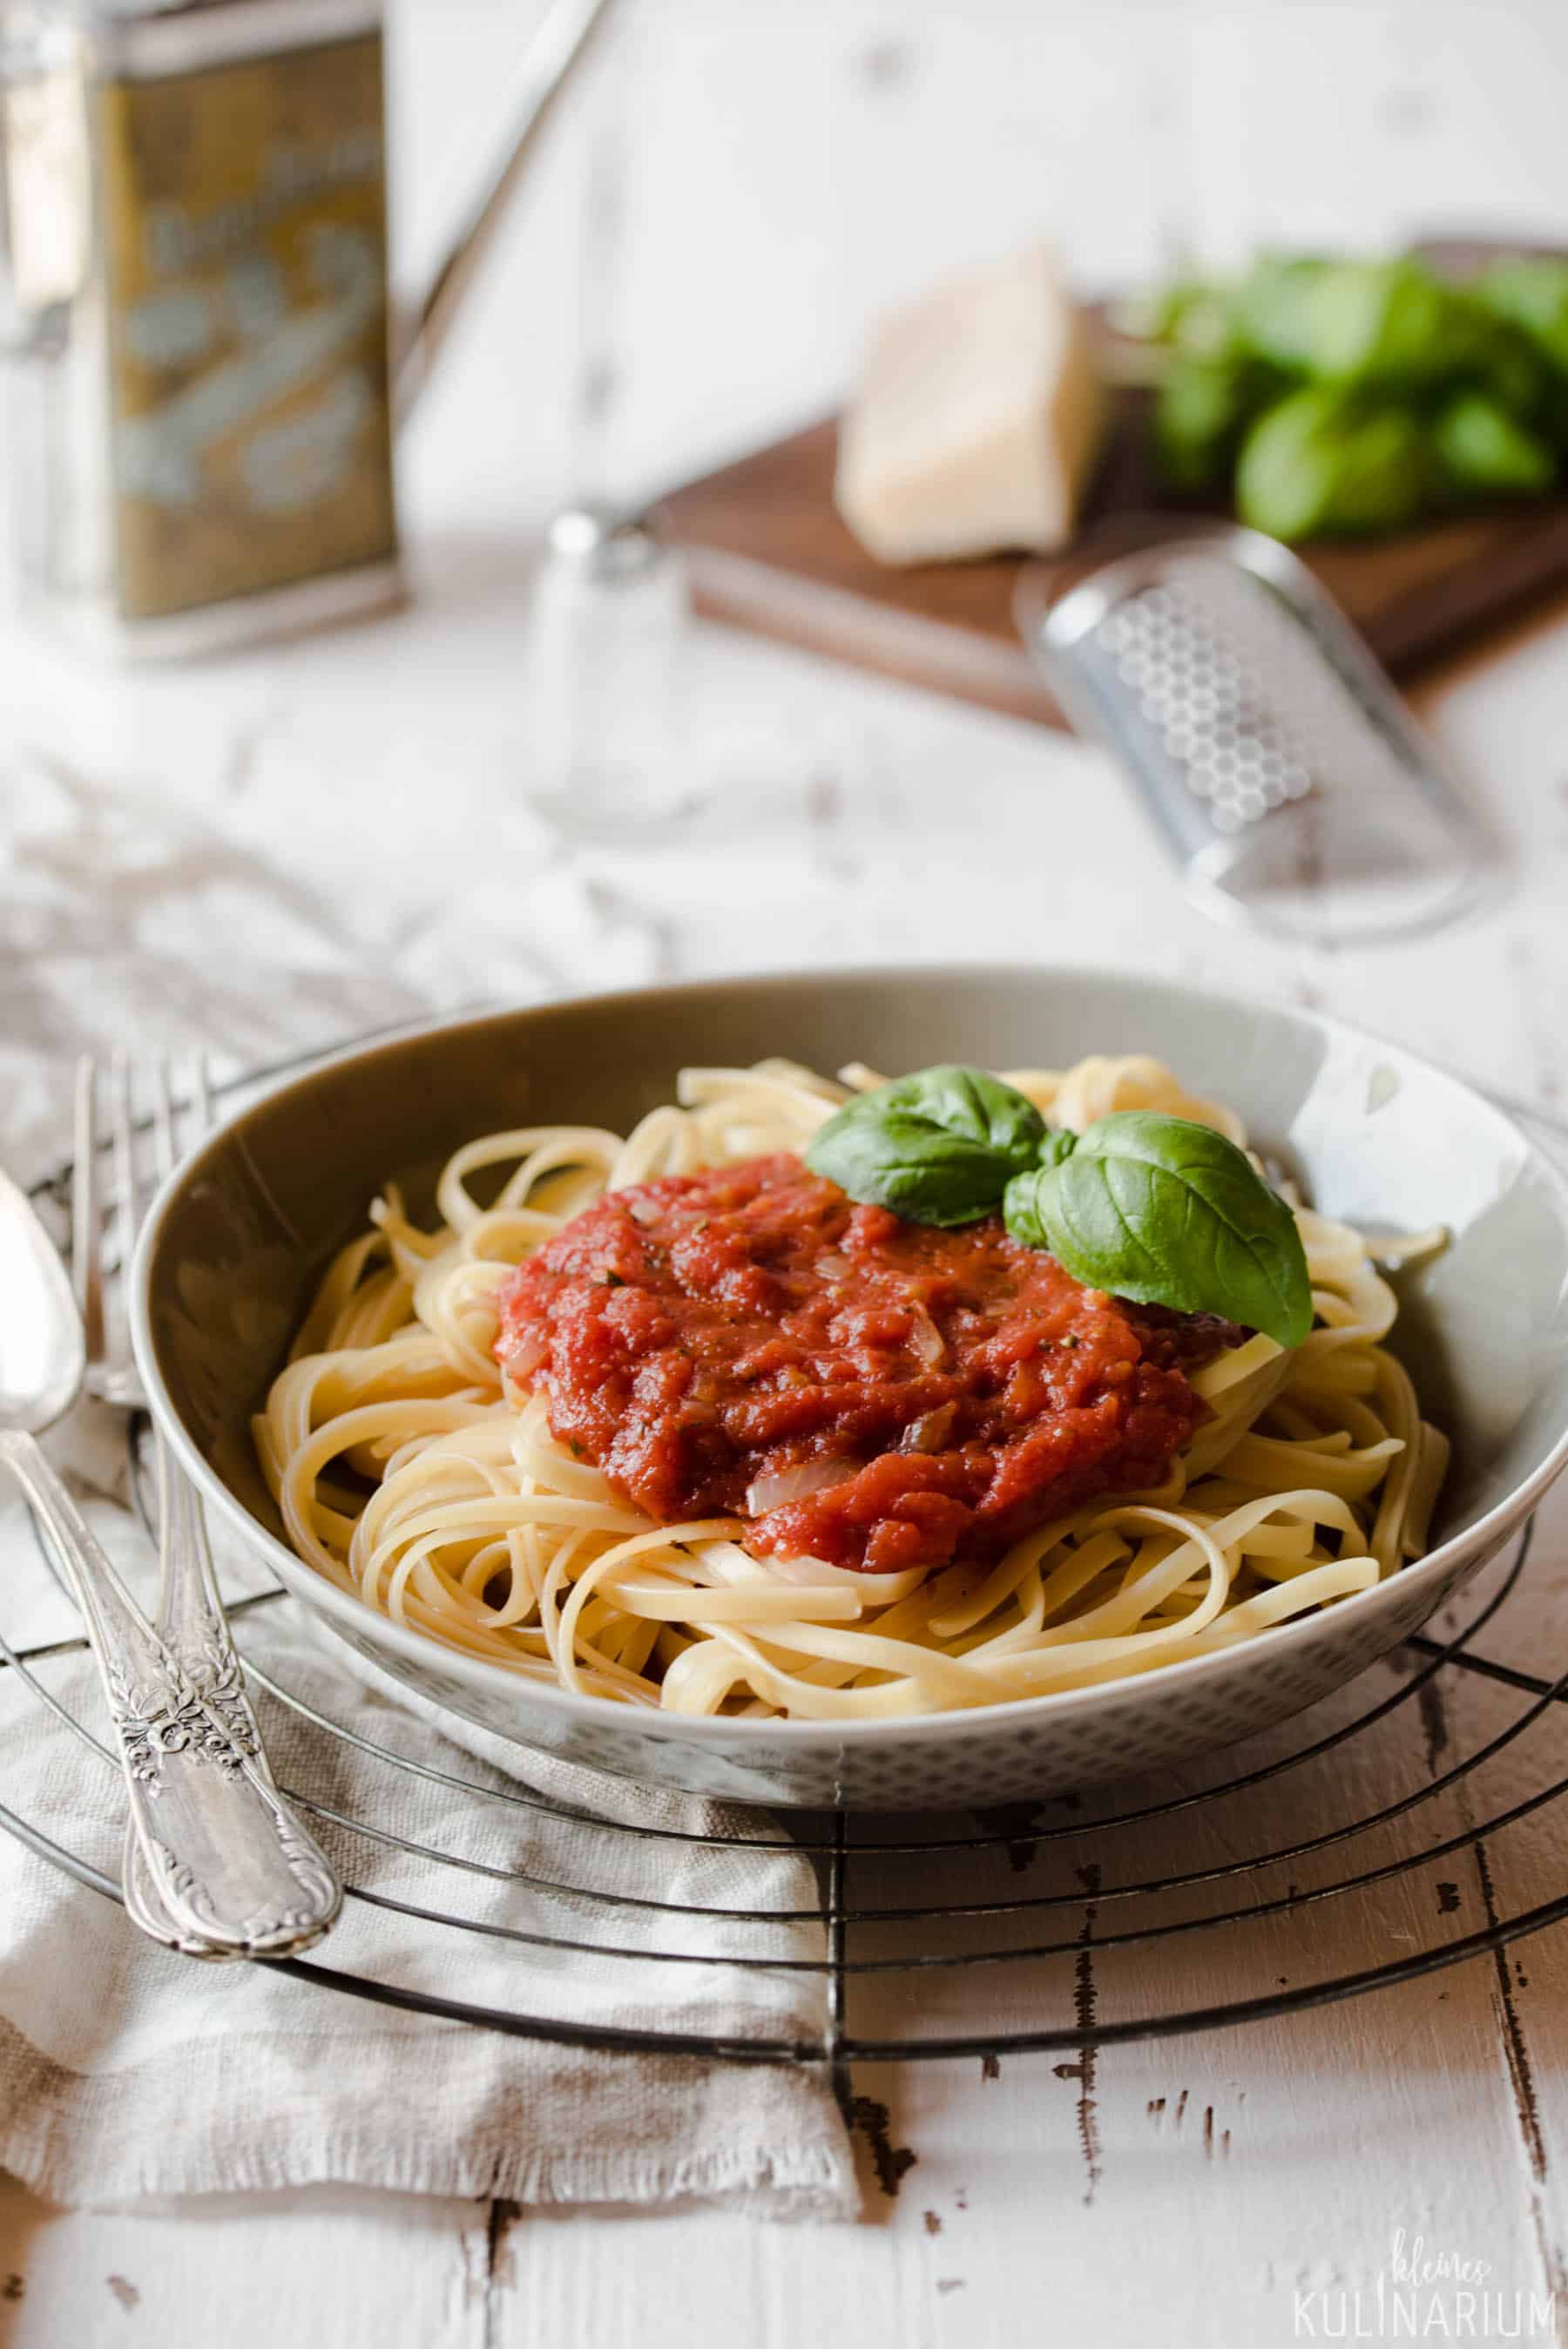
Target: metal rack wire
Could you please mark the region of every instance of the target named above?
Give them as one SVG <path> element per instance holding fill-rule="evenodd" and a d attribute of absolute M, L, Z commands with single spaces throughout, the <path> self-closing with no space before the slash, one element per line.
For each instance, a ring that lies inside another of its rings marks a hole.
<path fill-rule="evenodd" d="M 571 2047 L 830 2067 L 846 2094 L 849 2064 L 1083 2051 L 1293 2014 L 1485 1958 L 1501 1970 L 1511 1943 L 1568 1919 L 1568 1892 L 1532 1906 L 1500 1903 L 1492 1848 L 1568 1794 L 1551 1724 L 1568 1684 L 1498 1660 L 1498 1634 L 1517 1619 L 1532 1533 L 1527 1527 L 1447 1637 L 1409 1641 L 1394 1672 L 1377 1671 L 1271 1741 L 1240 1771 L 1230 1755 L 1142 1799 L 1064 1799 L 944 1819 L 731 1813 L 721 1833 L 634 1824 L 399 1752 L 327 1713 L 269 1659 L 261 1630 L 286 1596 L 280 1587 L 242 1599 L 233 1609 L 236 1637 L 274 1723 L 312 1725 L 318 1772 L 287 1791 L 334 1841 L 359 1919 L 391 1933 L 385 1967 L 297 1960 L 276 1969 L 315 1989 Z M 399 1961 L 416 1928 L 440 1949 L 471 1936 L 529 1956 L 528 1987 L 559 1982 L 559 2006 L 452 1997 Z M 609 2026 L 573 2014 L 572 1961 L 583 1954 L 624 1965 L 637 1989 L 628 2009 L 658 2015 L 660 1968 L 712 1984 L 713 2028 L 684 2001 L 672 2022 Z M 413 1792 L 436 1787 L 459 1834 L 508 1805 L 539 1844 L 527 1868 L 500 1869 L 408 1833 Z M 60 1697 L 60 1668 L 85 1646 L 80 1637 L 13 1647 L 0 1614 L 0 1668 L 101 1756 L 105 1822 L 119 1817 L 114 1756 Z M 700 1850 L 758 1879 L 756 1905 L 649 1897 L 649 1838 L 676 1859 Z M 748 2037 L 718 2024 L 746 1972 L 807 1978 L 811 2027 Z M 0 1823 L 40 1857 L 108 1899 L 121 1897 L 110 1874 L 5 1804 L 0 1786 Z M 450 1898 L 411 1901 L 356 1876 L 360 1855 L 391 1849 L 433 1869 Z M 498 1876 L 529 1895 L 525 1923 L 465 1913 L 459 1904 Z M 372 1800 L 345 1809 L 332 1757 L 345 1744 Z M 1375 1758 L 1411 1782 L 1391 1800 L 1357 1796 Z M 779 1906 L 779 1886 L 814 1884 L 810 1905 Z M 574 1856 L 568 1873 L 551 1867 L 551 1830 Z M 704 1946 L 707 1928 L 722 1928 L 723 1950 Z"/>
<path fill-rule="evenodd" d="M 356 1841 L 392 1841 L 460 1876 L 484 1873 L 481 1863 L 409 1843 L 399 1826 L 399 1776 L 432 1781 L 474 1806 L 502 1801 L 594 1831 L 607 1855 L 604 1879 L 589 1885 L 533 1876 L 533 1889 L 608 1917 L 653 1908 L 697 1927 L 707 1917 L 756 1932 L 758 1954 L 713 1956 L 694 1941 L 652 1947 L 576 1935 L 542 1915 L 537 1929 L 521 1934 L 449 1909 L 398 1902 L 350 1877 L 350 1898 L 450 1934 L 497 1932 L 564 1955 L 589 1951 L 646 1970 L 667 1964 L 804 1972 L 823 1978 L 820 2036 L 739 2038 L 717 2032 L 600 2027 L 561 2014 L 474 2003 L 419 1985 L 309 1960 L 277 1969 L 323 1990 L 562 2044 L 757 2062 L 839 2064 L 1079 2050 L 1291 2014 L 1504 1951 L 1511 1941 L 1568 1918 L 1568 1894 L 1462 1931 L 1439 1931 L 1397 1956 L 1212 2001 L 1149 2005 L 1122 2015 L 1104 2012 L 1107 1961 L 1137 1955 L 1144 1984 L 1179 1941 L 1224 1935 L 1230 1977 L 1273 1964 L 1266 1929 L 1337 1901 L 1364 1907 L 1360 1942 L 1374 1949 L 1387 1918 L 1379 1899 L 1402 1880 L 1450 1869 L 1568 1792 L 1568 1781 L 1553 1772 L 1498 1809 L 1472 1800 L 1469 1820 L 1431 1840 L 1422 1829 L 1432 1810 L 1524 1741 L 1568 1694 L 1568 1671 L 1551 1682 L 1492 1661 L 1472 1644 L 1514 1599 L 1530 1547 L 1526 1533 L 1486 1599 L 1446 1642 L 1421 1640 L 1415 1671 L 1375 1702 L 1253 1768 L 1084 1821 L 1057 1804 L 963 1822 L 757 1815 L 748 1832 L 717 1835 L 627 1824 L 591 1812 L 562 1812 L 522 1786 L 509 1793 L 397 1753 L 326 1717 L 248 1651 L 247 1670 L 273 1703 L 351 1743 L 387 1792 L 377 1816 L 346 1814 L 320 1785 L 294 1784 L 287 1790 L 351 1854 Z M 1300 1773 L 1333 1775 L 1348 1748 L 1386 1723 L 1417 1723 L 1424 1698 L 1457 1676 L 1484 1682 L 1522 1700 L 1506 1721 L 1395 1800 L 1287 1843 L 1268 1840 L 1266 1786 Z M 645 1848 L 648 1837 L 755 1857 L 792 1851 L 810 1861 L 820 1894 L 815 1910 L 708 1909 L 648 1900 L 616 1882 L 617 1847 Z M 1119 1862 L 1161 1831 L 1238 1801 L 1257 1840 L 1205 1865 L 1147 1876 Z M 50 1688 L 50 1668 L 84 1647 L 79 1636 L 17 1650 L 0 1633 L 0 1661 L 102 1757 L 105 1817 L 117 1806 L 113 1756 Z M 916 1985 L 938 1973 L 964 1984 L 943 2011 L 974 2007 L 971 2028 L 932 2028 L 925 1997 L 904 1998 L 913 2013 L 880 2029 L 857 2025 L 852 2009 L 868 1990 Z M 113 1877 L 0 1802 L 0 1823 L 44 1859 L 107 1899 L 121 1898 Z M 820 1922 L 820 1954 L 781 1958 L 763 1946 L 769 1928 Z M 1334 1864 L 1318 1880 L 1238 1900 L 1234 1894 L 1271 1870 L 1298 1870 L 1330 1854 Z M 1018 1871 L 1058 1852 L 1070 1863 L 1049 1890 L 1016 1890 Z M 1342 1865 L 1375 1837 L 1419 1820 L 1401 1848 L 1366 1865 Z M 1101 1971 L 1100 2012 L 1087 2016 L 1074 1990 L 1087 1949 Z M 285 1598 L 280 1588 L 238 1602 L 235 1628 L 242 1651 L 260 1612 Z M 1006 1975 L 1008 2018 L 997 2019 L 972 1990 L 985 1973 Z M 1099 1930 L 1099 1920 L 1125 1907 L 1134 1920 Z M 1439 1898 L 1432 1923 L 1460 1912 Z M 940 1891 L 908 1894 L 941 1873 Z"/>

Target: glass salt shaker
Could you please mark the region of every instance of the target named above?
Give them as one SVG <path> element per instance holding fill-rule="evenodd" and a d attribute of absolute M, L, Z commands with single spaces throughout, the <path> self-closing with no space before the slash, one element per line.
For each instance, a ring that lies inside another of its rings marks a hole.
<path fill-rule="evenodd" d="M 684 562 L 661 534 L 654 515 L 629 515 L 601 504 L 584 503 L 563 510 L 553 521 L 533 598 L 527 660 L 526 719 L 530 793 L 558 823 L 593 836 L 654 829 L 677 812 L 688 794 L 678 744 L 681 653 L 688 595 Z"/>

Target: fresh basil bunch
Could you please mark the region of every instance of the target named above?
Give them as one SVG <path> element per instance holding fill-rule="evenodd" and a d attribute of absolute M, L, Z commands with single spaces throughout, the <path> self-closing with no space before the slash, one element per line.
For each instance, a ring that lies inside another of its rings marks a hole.
<path fill-rule="evenodd" d="M 1469 283 L 1452 281 L 1414 256 L 1380 259 L 1264 254 L 1237 277 L 1175 283 L 1145 310 L 1140 326 L 1157 359 L 1156 450 L 1164 480 L 1181 493 L 1212 493 L 1231 483 L 1241 519 L 1282 539 L 1387 532 L 1479 502 L 1542 496 L 1559 483 L 1568 462 L 1568 264 L 1557 256 L 1521 255 L 1500 259 Z"/>
<path fill-rule="evenodd" d="M 943 1065 L 855 1098 L 820 1128 L 806 1154 L 808 1164 L 860 1201 L 882 1206 L 913 1221 L 950 1228 L 1000 1209 L 1010 1235 L 1024 1244 L 1047 1249 L 1077 1280 L 1136 1301 L 1217 1315 L 1264 1332 L 1284 1347 L 1299 1346 L 1313 1325 L 1310 1279 L 1294 1214 L 1233 1143 L 1200 1123 L 1149 1112 L 1115 1112 L 1096 1122 L 1080 1136 L 1047 1127 L 1026 1097 L 983 1071 Z"/>

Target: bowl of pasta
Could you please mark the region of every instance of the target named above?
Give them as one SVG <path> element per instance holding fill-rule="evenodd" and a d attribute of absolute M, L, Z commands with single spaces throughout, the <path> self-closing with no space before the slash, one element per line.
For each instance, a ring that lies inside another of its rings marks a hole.
<path fill-rule="evenodd" d="M 1117 972 L 936 968 L 733 979 L 564 1002 L 427 1027 L 332 1056 L 232 1116 L 168 1184 L 146 1225 L 132 1277 L 133 1337 L 154 1414 L 211 1509 L 270 1565 L 323 1631 L 420 1695 L 519 1744 L 633 1778 L 770 1805 L 946 1807 L 1047 1794 L 1171 1762 L 1271 1727 L 1409 1637 L 1517 1528 L 1568 1458 L 1568 1194 L 1560 1176 L 1499 1109 L 1418 1056 L 1317 1016 Z"/>

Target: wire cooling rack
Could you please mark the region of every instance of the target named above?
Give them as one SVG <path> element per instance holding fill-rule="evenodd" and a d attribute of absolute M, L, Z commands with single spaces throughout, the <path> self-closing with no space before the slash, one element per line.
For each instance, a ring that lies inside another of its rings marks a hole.
<path fill-rule="evenodd" d="M 1567 1795 L 1555 1709 L 1568 1698 L 1568 1668 L 1554 1678 L 1501 1661 L 1504 1651 L 1540 1659 L 1542 1641 L 1527 1572 L 1532 1527 L 1447 1610 L 1439 1635 L 1408 1641 L 1397 1656 L 1271 1738 L 1150 1784 L 954 1816 L 725 1812 L 721 1832 L 630 1824 L 399 1751 L 333 1716 L 278 1669 L 263 1633 L 293 1603 L 281 1588 L 253 1591 L 232 1606 L 235 1631 L 270 1739 L 311 1723 L 314 1761 L 291 1798 L 311 1815 L 344 1868 L 356 1957 L 289 1961 L 274 1969 L 318 1990 L 570 2047 L 829 2067 L 846 2098 L 853 2063 L 997 2057 L 1006 2053 L 1087 2051 L 1287 2015 L 1416 1980 L 1462 1961 L 1491 1959 L 1506 1997 L 1511 1943 L 1568 1919 L 1568 1893 L 1532 1900 L 1529 1822 Z M 68 1724 L 101 1758 L 102 1822 L 119 1820 L 117 1764 L 61 1692 L 82 1637 L 13 1646 L 4 1629 L 11 1575 L 0 1579 L 0 1678 Z M 52 1866 L 112 1901 L 121 1898 L 115 1878 L 36 1821 L 0 1803 L 0 1824 Z M 527 1996 L 467 2001 L 446 1992 L 476 1936 L 506 1964 L 514 1954 Z M 573 1996 L 574 1967 L 609 1963 L 630 1983 L 634 2025 L 585 2021 Z M 443 1896 L 409 1902 L 362 1879 L 366 1855 L 415 1854 Z M 526 1827 L 526 1865 L 499 1869 L 471 1854 L 500 1804 Z M 676 1876 L 695 1854 L 724 1899 L 673 1900 L 650 1892 L 650 1845 Z M 733 2028 L 738 1981 L 802 1976 L 780 2008 L 763 2009 L 764 2028 Z M 410 1804 L 437 1788 L 449 1828 L 441 1850 L 408 1832 Z M 498 1875 L 525 1898 L 510 1923 L 473 1913 Z M 130 1423 L 133 1486 L 144 1492 L 143 1428 Z M 676 1968 L 686 1991 L 668 2018 L 660 1987 Z M 356 1806 L 346 1809 L 340 1764 L 352 1748 Z M 769 2012 L 788 2012 L 787 2033 L 765 2027 Z"/>

